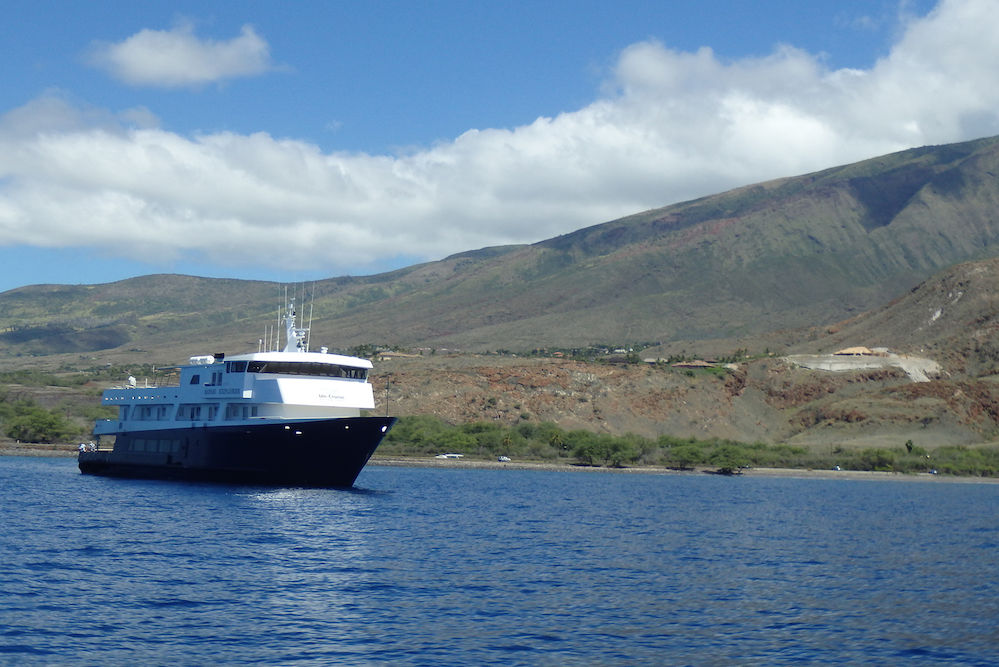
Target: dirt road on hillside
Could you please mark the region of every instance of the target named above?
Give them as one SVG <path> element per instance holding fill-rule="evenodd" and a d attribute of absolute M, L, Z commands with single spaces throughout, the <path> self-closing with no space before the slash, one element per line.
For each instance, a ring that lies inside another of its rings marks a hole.
<path fill-rule="evenodd" d="M 890 353 L 885 355 L 840 355 L 832 354 L 810 355 L 791 355 L 784 358 L 790 363 L 807 369 L 836 372 L 890 368 L 894 367 L 902 370 L 915 382 L 928 382 L 942 373 L 942 368 L 937 362 L 930 359 Z"/>

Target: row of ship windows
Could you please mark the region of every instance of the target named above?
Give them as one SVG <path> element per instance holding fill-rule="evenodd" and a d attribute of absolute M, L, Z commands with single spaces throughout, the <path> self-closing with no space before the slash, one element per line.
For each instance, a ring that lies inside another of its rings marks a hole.
<path fill-rule="evenodd" d="M 229 361 L 225 362 L 227 373 L 240 373 L 244 372 L 328 377 L 334 377 L 363 380 L 367 378 L 368 369 L 323 363 L 305 362 L 271 361 L 258 361 Z"/>
<path fill-rule="evenodd" d="M 178 421 L 193 421 L 202 420 L 211 421 L 216 418 L 219 408 L 219 404 L 183 404 L 178 407 L 174 419 Z M 163 405 L 143 405 L 131 407 L 131 419 L 138 421 L 163 421 L 168 419 L 169 406 Z M 258 405 L 228 404 L 225 411 L 225 419 L 229 420 L 246 419 L 258 416 Z M 119 419 L 123 421 L 129 419 L 129 406 L 119 406 Z"/>
<path fill-rule="evenodd" d="M 155 452 L 175 454 L 179 453 L 183 442 L 179 439 L 134 439 L 129 444 L 128 450 L 138 452 Z"/>
<path fill-rule="evenodd" d="M 368 369 L 320 363 L 268 361 L 231 361 L 226 363 L 226 373 L 240 373 L 247 372 L 258 373 L 341 378 L 360 380 L 366 380 Z M 206 386 L 218 386 L 222 384 L 223 375 L 222 371 L 214 371 L 205 383 Z M 191 376 L 189 384 L 194 385 L 201 384 L 201 374 L 196 373 Z"/>

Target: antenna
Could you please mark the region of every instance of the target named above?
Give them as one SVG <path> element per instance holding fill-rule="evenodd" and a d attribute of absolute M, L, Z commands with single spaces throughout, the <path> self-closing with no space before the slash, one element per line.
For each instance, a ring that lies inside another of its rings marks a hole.
<path fill-rule="evenodd" d="M 282 313 L 288 302 L 288 296 L 287 298 L 288 289 L 286 284 L 284 287 L 284 295 L 283 300 L 280 301 L 277 311 L 277 325 L 275 329 L 272 341 L 273 347 L 273 351 L 280 351 L 280 333 L 282 322 Z M 279 299 L 281 298 L 279 292 Z"/>
<path fill-rule="evenodd" d="M 306 351 L 308 351 L 310 347 L 311 337 L 311 332 L 313 315 L 315 294 L 315 281 L 312 284 L 312 292 L 309 311 L 309 321 L 307 329 L 306 347 Z M 304 291 L 304 285 L 303 288 L 303 303 L 305 298 Z"/>

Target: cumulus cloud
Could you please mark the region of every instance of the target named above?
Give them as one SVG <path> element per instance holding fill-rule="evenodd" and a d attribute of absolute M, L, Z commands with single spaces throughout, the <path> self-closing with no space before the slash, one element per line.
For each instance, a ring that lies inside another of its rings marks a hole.
<path fill-rule="evenodd" d="M 532 242 L 635 212 L 771 178 L 798 174 L 910 147 L 999 134 L 999 89 L 993 82 L 999 63 L 999 42 L 993 38 L 999 7 L 993 0 L 945 0 L 927 16 L 909 21 L 888 55 L 866 69 L 831 70 L 819 56 L 785 45 L 765 57 L 725 62 L 707 48 L 685 53 L 650 40 L 624 48 L 600 97 L 586 107 L 516 128 L 471 130 L 450 141 L 396 156 L 325 152 L 312 144 L 259 134 L 218 133 L 184 137 L 158 128 L 155 123 L 119 122 L 122 115 L 97 118 L 51 95 L 0 117 L 0 244 L 100 247 L 152 263 L 179 257 L 230 264 L 293 266 L 335 274 L 360 272 L 396 255 L 430 259 L 489 245 Z M 126 117 L 144 117 L 148 112 L 132 110 Z"/>
<path fill-rule="evenodd" d="M 167 31 L 145 29 L 118 43 L 96 43 L 90 51 L 89 61 L 124 82 L 132 85 L 171 88 L 202 85 L 233 78 L 257 75 L 273 69 L 268 44 L 248 25 L 242 27 L 240 35 L 227 41 L 219 41 L 197 38 L 191 25 L 185 23 Z"/>

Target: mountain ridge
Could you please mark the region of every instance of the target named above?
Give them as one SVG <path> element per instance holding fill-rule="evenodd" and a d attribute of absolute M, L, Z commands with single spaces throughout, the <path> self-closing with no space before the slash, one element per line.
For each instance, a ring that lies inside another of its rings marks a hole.
<path fill-rule="evenodd" d="M 799 176 L 777 179 L 632 215 L 531 244 L 482 248 L 373 276 L 338 277 L 314 282 L 313 338 L 342 347 L 368 343 L 478 351 L 731 338 L 837 322 L 878 307 L 955 263 L 991 257 L 999 245 L 999 178 L 999 136 L 955 144 L 917 148 Z M 0 295 L 0 349 L 12 355 L 158 348 L 191 349 L 209 340 L 226 349 L 255 348 L 262 328 L 279 306 L 281 287 L 274 283 L 159 274 L 99 285 L 21 287 Z"/>

